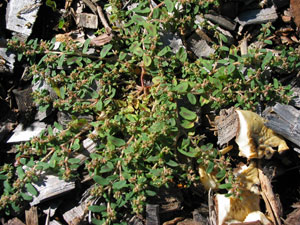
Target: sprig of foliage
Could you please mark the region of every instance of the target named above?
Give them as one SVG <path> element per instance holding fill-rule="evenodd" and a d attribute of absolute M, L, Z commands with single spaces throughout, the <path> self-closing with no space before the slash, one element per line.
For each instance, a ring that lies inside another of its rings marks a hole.
<path fill-rule="evenodd" d="M 206 139 L 201 122 L 206 116 L 201 114 L 201 109 L 205 107 L 211 110 L 232 106 L 253 110 L 257 104 L 265 104 L 277 101 L 288 102 L 290 98 L 289 88 L 282 86 L 276 78 L 271 82 L 271 74 L 274 69 L 281 67 L 293 72 L 298 66 L 299 54 L 293 53 L 293 49 L 286 49 L 276 56 L 266 49 L 251 49 L 246 56 L 240 56 L 236 46 L 226 46 L 226 39 L 221 35 L 216 36 L 219 41 L 217 52 L 210 58 L 190 59 L 184 47 L 174 54 L 169 46 L 163 46 L 160 36 L 164 29 L 177 30 L 184 36 L 187 28 L 195 28 L 194 17 L 218 2 L 214 1 L 164 1 L 156 7 L 150 7 L 149 1 L 139 1 L 138 7 L 130 11 L 122 9 L 121 1 L 110 0 L 108 6 L 112 6 L 110 19 L 115 37 L 112 42 L 103 46 L 93 54 L 88 54 L 89 40 L 82 44 L 70 41 L 57 44 L 56 41 L 30 40 L 26 43 L 15 40 L 9 41 L 9 46 L 18 53 L 18 60 L 25 58 L 31 65 L 30 72 L 33 78 L 33 84 L 39 82 L 48 84 L 53 90 L 37 90 L 32 94 L 40 110 L 55 109 L 69 114 L 74 118 L 65 126 L 55 123 L 39 137 L 18 146 L 17 165 L 3 165 L 0 177 L 0 184 L 4 187 L 0 202 L 0 208 L 9 213 L 11 208 L 17 210 L 23 199 L 30 201 L 32 197 L 27 193 L 38 194 L 31 183 L 36 181 L 41 171 L 52 171 L 64 179 L 77 179 L 80 175 L 77 168 L 84 169 L 93 179 L 95 183 L 90 194 L 102 204 L 90 205 L 89 210 L 99 215 L 98 219 L 93 219 L 94 224 L 108 224 L 114 222 L 123 222 L 122 212 L 141 214 L 147 199 L 155 195 L 161 186 L 191 185 L 199 183 L 198 166 L 204 167 L 208 173 L 215 172 L 220 183 L 220 188 L 231 189 L 236 187 L 230 164 L 230 159 L 220 154 L 216 146 Z M 83 150 L 82 141 L 88 137 L 97 144 L 96 152 L 91 154 L 83 168 L 75 156 Z M 264 26 L 260 40 L 266 39 L 269 28 Z M 90 115 L 93 119 L 89 121 L 80 119 L 80 115 Z M 287 53 L 292 54 L 286 59 Z"/>

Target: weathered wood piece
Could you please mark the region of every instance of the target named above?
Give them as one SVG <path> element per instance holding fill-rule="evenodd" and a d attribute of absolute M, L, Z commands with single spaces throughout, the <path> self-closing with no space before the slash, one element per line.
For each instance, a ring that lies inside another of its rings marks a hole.
<path fill-rule="evenodd" d="M 27 225 L 38 225 L 38 218 L 37 207 L 32 207 L 28 210 L 25 210 L 26 224 Z"/>
<path fill-rule="evenodd" d="M 33 137 L 37 136 L 46 128 L 46 124 L 45 123 L 37 121 L 26 127 L 22 124 L 19 124 L 15 129 L 13 134 L 7 142 L 8 143 L 15 143 L 19 142 L 28 141 Z"/>
<path fill-rule="evenodd" d="M 295 144 L 299 146 L 300 146 L 300 111 L 295 108 L 292 106 L 288 105 L 284 105 L 277 103 L 272 109 L 274 113 L 268 113 L 264 116 L 267 118 L 267 122 L 265 124 L 267 127 L 271 129 L 278 134 L 289 140 Z"/>
<path fill-rule="evenodd" d="M 61 223 L 56 220 L 53 220 L 49 222 L 49 225 L 61 225 Z"/>
<path fill-rule="evenodd" d="M 32 184 L 36 189 L 39 192 L 38 196 L 33 196 L 33 201 L 29 204 L 32 206 L 39 204 L 39 203 L 59 196 L 65 193 L 74 189 L 75 187 L 75 182 L 73 181 L 66 181 L 62 180 L 57 176 L 49 174 L 43 173 L 45 174 L 42 174 L 38 182 Z"/>
<path fill-rule="evenodd" d="M 284 222 L 285 225 L 300 225 L 300 202 L 298 202 L 292 205 L 292 207 L 296 209 L 293 210 L 295 211 L 293 211 L 289 214 L 287 216 L 286 220 Z"/>
<path fill-rule="evenodd" d="M 300 1 L 298 0 L 290 0 L 290 5 L 292 16 L 293 14 L 294 21 L 298 28 L 300 28 Z"/>
<path fill-rule="evenodd" d="M 281 224 L 282 211 L 282 206 L 280 201 L 278 197 L 276 197 L 272 189 L 272 186 L 270 181 L 267 177 L 263 172 L 261 168 L 258 169 L 259 174 L 259 178 L 261 185 L 261 194 L 265 203 L 267 211 L 270 216 L 273 223 L 273 224 L 277 225 L 281 225 L 282 223 Z"/>
<path fill-rule="evenodd" d="M 84 150 L 80 152 L 80 154 L 76 156 L 77 159 L 81 159 L 80 160 L 79 164 L 81 165 L 84 164 L 85 160 L 88 159 L 89 155 L 92 153 L 96 152 L 96 148 L 97 144 L 93 141 L 91 139 L 87 138 L 88 139 L 83 140 L 83 144 Z"/>
<path fill-rule="evenodd" d="M 159 213 L 159 205 L 157 204 L 147 204 L 146 207 L 146 225 L 158 225 L 160 224 Z"/>
<path fill-rule="evenodd" d="M 131 225 L 144 225 L 143 220 L 142 222 L 142 218 L 141 220 L 138 216 L 134 216 L 129 220 L 128 224 Z"/>
<path fill-rule="evenodd" d="M 78 14 L 77 15 L 76 22 L 78 27 L 82 27 L 92 29 L 97 29 L 98 27 L 98 17 L 96 15 L 88 13 L 80 13 Z"/>
<path fill-rule="evenodd" d="M 15 54 L 14 54 L 6 49 L 1 47 L 0 50 L 0 73 L 13 73 L 15 60 Z"/>
<path fill-rule="evenodd" d="M 16 217 L 12 219 L 11 219 L 6 223 L 3 225 L 25 225 L 21 220 Z"/>
<path fill-rule="evenodd" d="M 15 0 L 10 0 L 7 5 L 6 12 L 6 28 L 9 30 L 17 32 L 21 34 L 27 38 L 32 32 L 32 28 L 35 21 L 37 17 L 37 14 L 39 9 L 42 4 L 41 0 L 34 0 L 36 1 L 28 0 L 21 0 L 23 1 Z"/>
<path fill-rule="evenodd" d="M 198 210 L 194 210 L 192 214 L 193 214 L 193 217 L 194 225 L 204 225 L 208 224 L 208 222 L 206 218 L 200 214 Z"/>
<path fill-rule="evenodd" d="M 222 27 L 228 30 L 234 31 L 236 27 L 236 22 L 230 21 L 232 20 L 227 19 L 220 15 L 206 14 L 205 13 L 204 18 L 205 18 L 213 22 L 214 23 L 218 24 Z"/>
<path fill-rule="evenodd" d="M 223 34 L 227 39 L 227 43 L 230 44 L 234 43 L 234 38 L 231 33 L 227 30 L 220 28 L 222 27 L 217 27 L 216 29 L 218 33 Z M 206 20 L 199 15 L 197 15 L 196 18 L 195 22 L 198 26 L 200 29 L 204 31 L 205 29 L 206 28 L 202 26 L 202 23 Z M 210 21 L 207 21 L 208 24 L 212 26 L 215 26 L 215 24 Z"/>
<path fill-rule="evenodd" d="M 214 122 L 217 129 L 218 136 L 218 140 L 217 144 L 221 145 L 226 144 L 235 137 L 238 131 L 239 121 L 238 122 L 238 117 L 235 111 L 234 107 L 233 107 L 229 109 L 224 109 L 220 111 L 220 116 L 216 117 Z"/>
<path fill-rule="evenodd" d="M 64 220 L 69 224 L 80 224 L 80 222 L 82 222 L 83 217 L 85 213 L 84 208 L 85 210 L 85 205 L 82 204 L 78 206 L 73 208 L 70 210 L 64 213 L 63 216 Z"/>
<path fill-rule="evenodd" d="M 159 33 L 161 40 L 162 41 L 164 46 L 170 46 L 170 49 L 171 47 L 173 53 L 177 53 L 180 48 L 180 47 L 184 47 L 183 43 L 179 35 L 173 33 L 168 31 L 163 31 L 165 32 L 159 32 Z"/>
<path fill-rule="evenodd" d="M 21 90 L 15 89 L 11 91 L 14 93 L 15 97 L 19 112 L 23 113 L 31 111 L 33 106 L 32 92 L 32 88 L 30 85 L 28 88 Z"/>
<path fill-rule="evenodd" d="M 290 90 L 293 92 L 292 97 L 293 97 L 291 101 L 291 105 L 296 106 L 294 107 L 300 108 L 300 87 L 294 87 Z"/>
<path fill-rule="evenodd" d="M 187 39 L 188 46 L 191 51 L 193 51 L 196 56 L 200 58 L 200 57 L 204 57 L 208 58 L 211 54 L 214 54 L 215 50 L 209 46 L 205 40 L 201 39 L 201 38 L 198 34 L 194 33 Z"/>
<path fill-rule="evenodd" d="M 260 24 L 270 22 L 274 22 L 278 17 L 276 10 L 274 6 L 271 6 L 273 7 L 263 9 L 251 10 L 243 12 L 235 19 L 239 24 L 243 26 L 253 24 Z"/>
<path fill-rule="evenodd" d="M 88 0 L 82 0 L 91 10 L 95 15 L 97 13 L 97 9 L 95 5 L 92 1 Z"/>

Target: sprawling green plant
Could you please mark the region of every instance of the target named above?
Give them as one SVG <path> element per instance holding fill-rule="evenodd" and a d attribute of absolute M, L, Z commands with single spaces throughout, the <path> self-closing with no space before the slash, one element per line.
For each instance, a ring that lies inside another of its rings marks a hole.
<path fill-rule="evenodd" d="M 217 3 L 205 1 L 164 1 L 156 7 L 150 7 L 149 1 L 139 1 L 138 7 L 130 11 L 123 10 L 120 1 L 110 0 L 107 6 L 111 6 L 110 22 L 115 36 L 111 42 L 96 50 L 96 54 L 88 54 L 90 39 L 81 45 L 73 41 L 60 43 L 57 49 L 55 41 L 30 40 L 26 43 L 15 40 L 9 41 L 9 46 L 18 53 L 19 61 L 23 56 L 31 65 L 30 72 L 33 78 L 33 83 L 40 82 L 50 85 L 54 93 L 47 89 L 37 90 L 32 94 L 40 110 L 54 109 L 70 114 L 73 119 L 65 126 L 56 122 L 39 136 L 26 143 L 19 145 L 15 165 L 3 165 L 0 176 L 3 191 L 0 201 L 0 209 L 8 214 L 12 209 L 18 211 L 22 203 L 22 199 L 31 201 L 33 195 L 39 195 L 32 184 L 42 171 L 52 171 L 63 179 L 70 180 L 79 179 L 82 170 L 88 173 L 96 183 L 89 193 L 102 204 L 90 205 L 88 209 L 100 215 L 92 221 L 97 224 L 126 223 L 122 219 L 123 212 L 141 214 L 148 197 L 154 196 L 159 188 L 163 186 L 189 185 L 199 183 L 198 166 L 206 168 L 208 173 L 215 171 L 221 184 L 219 188 L 230 189 L 237 187 L 231 172 L 230 158 L 220 155 L 216 145 L 206 138 L 202 120 L 206 119 L 201 109 L 216 110 L 226 107 L 234 106 L 246 109 L 255 109 L 256 105 L 269 104 L 276 101 L 289 102 L 290 94 L 288 88 L 282 86 L 278 79 L 272 79 L 272 71 L 278 67 L 291 71 L 298 67 L 299 55 L 288 48 L 276 56 L 266 49 L 250 49 L 248 55 L 240 56 L 238 49 L 234 46 L 226 46 L 226 36 L 217 33 L 216 53 L 210 58 L 191 59 L 183 46 L 174 54 L 169 46 L 164 46 L 160 38 L 163 29 L 180 31 L 183 36 L 187 29 L 195 28 L 194 22 L 195 16 Z M 83 168 L 76 157 L 83 149 L 82 141 L 88 137 L 97 143 L 96 151 L 90 155 Z M 259 39 L 264 41 L 271 31 L 270 26 L 264 25 Z M 82 115 L 89 115 L 92 119 L 83 119 Z M 287 52 L 291 55 L 286 59 Z"/>

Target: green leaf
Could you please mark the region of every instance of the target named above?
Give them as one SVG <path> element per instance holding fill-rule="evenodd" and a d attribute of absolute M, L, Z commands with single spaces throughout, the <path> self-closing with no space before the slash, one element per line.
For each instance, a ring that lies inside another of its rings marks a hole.
<path fill-rule="evenodd" d="M 101 166 L 100 173 L 104 173 L 111 172 L 114 168 L 114 167 L 113 163 L 109 162 L 108 161 L 105 165 Z"/>
<path fill-rule="evenodd" d="M 121 61 L 125 59 L 127 55 L 127 53 L 121 52 L 120 52 L 119 56 L 119 60 L 121 60 Z"/>
<path fill-rule="evenodd" d="M 101 99 L 99 99 L 95 106 L 97 111 L 102 111 L 103 109 L 103 103 Z"/>
<path fill-rule="evenodd" d="M 59 92 L 60 90 L 60 98 L 65 99 L 65 90 L 66 92 L 65 87 L 61 86 L 63 87 L 60 87 Z"/>
<path fill-rule="evenodd" d="M 177 85 L 177 86 L 173 89 L 179 93 L 184 93 L 188 90 L 189 84 L 188 82 L 181 82 L 181 83 Z"/>
<path fill-rule="evenodd" d="M 14 189 L 12 187 L 6 179 L 3 183 L 4 188 L 5 192 L 9 193 Z"/>
<path fill-rule="evenodd" d="M 138 47 L 134 48 L 132 52 L 138 56 L 141 56 L 139 57 L 143 56 L 143 52 L 144 53 L 142 49 L 143 48 L 141 48 L 137 46 Z"/>
<path fill-rule="evenodd" d="M 88 50 L 89 45 L 91 41 L 92 40 L 88 38 L 84 43 L 83 46 L 83 50 L 81 51 L 85 54 Z"/>
<path fill-rule="evenodd" d="M 38 193 L 35 187 L 30 183 L 26 183 L 25 186 L 28 192 L 33 195 L 36 196 L 38 195 Z"/>
<path fill-rule="evenodd" d="M 113 183 L 113 189 L 119 190 L 127 186 L 126 180 L 123 180 Z"/>
<path fill-rule="evenodd" d="M 271 60 L 273 56 L 273 53 L 270 51 L 268 51 L 264 58 L 261 66 L 262 70 L 264 70 L 266 66 Z"/>
<path fill-rule="evenodd" d="M 170 0 L 165 0 L 165 4 L 168 12 L 173 12 L 174 8 L 174 3 Z"/>
<path fill-rule="evenodd" d="M 273 43 L 271 40 L 264 40 L 264 43 L 270 45 L 274 44 Z"/>
<path fill-rule="evenodd" d="M 183 120 L 181 124 L 180 124 L 183 128 L 187 129 L 190 129 L 194 127 L 194 122 L 193 121 Z"/>
<path fill-rule="evenodd" d="M 75 151 L 79 150 L 81 146 L 80 145 L 80 141 L 77 137 L 77 140 L 76 138 L 73 144 L 72 143 L 71 149 Z"/>
<path fill-rule="evenodd" d="M 21 193 L 21 197 L 25 200 L 27 201 L 31 201 L 33 199 L 32 196 L 28 195 L 24 193 Z"/>
<path fill-rule="evenodd" d="M 178 151 L 182 154 L 188 157 L 189 157 L 193 158 L 197 156 L 197 152 L 189 152 L 182 150 L 184 149 L 178 148 Z"/>
<path fill-rule="evenodd" d="M 26 175 L 24 172 L 24 171 L 20 165 L 19 167 L 17 167 L 16 171 L 18 175 L 18 177 L 22 180 Z"/>
<path fill-rule="evenodd" d="M 206 170 L 206 171 L 209 175 L 213 170 L 214 168 L 214 162 L 210 161 L 209 160 L 208 166 Z"/>
<path fill-rule="evenodd" d="M 109 183 L 110 182 L 106 179 L 100 176 L 96 175 L 93 177 L 93 178 L 95 182 L 103 186 L 107 186 Z"/>
<path fill-rule="evenodd" d="M 194 105 L 197 103 L 197 100 L 194 94 L 190 93 L 188 93 L 187 96 L 188 99 L 191 104 Z"/>
<path fill-rule="evenodd" d="M 168 46 L 164 47 L 160 52 L 158 52 L 157 56 L 161 57 L 162 56 L 166 54 L 171 51 L 170 47 Z"/>
<path fill-rule="evenodd" d="M 64 19 L 60 19 L 59 21 L 58 28 L 61 29 L 62 29 L 65 23 L 65 20 Z"/>
<path fill-rule="evenodd" d="M 231 189 L 232 188 L 232 184 L 230 183 L 227 183 L 219 185 L 219 188 L 222 189 Z"/>
<path fill-rule="evenodd" d="M 279 86 L 279 83 L 277 79 L 275 77 L 273 80 L 273 85 L 276 90 Z"/>
<path fill-rule="evenodd" d="M 226 170 L 222 169 L 224 170 L 220 170 L 216 175 L 216 178 L 221 179 L 219 178 L 223 178 L 226 174 Z"/>
<path fill-rule="evenodd" d="M 61 131 L 63 130 L 63 126 L 60 124 L 56 122 L 54 122 L 54 127 Z"/>
<path fill-rule="evenodd" d="M 172 160 L 170 160 L 166 162 L 167 165 L 172 167 L 176 167 L 180 165 L 176 162 Z"/>
<path fill-rule="evenodd" d="M 187 54 L 184 48 L 182 47 L 180 47 L 180 48 L 176 54 L 177 60 L 178 58 L 181 62 L 185 62 L 187 58 Z"/>
<path fill-rule="evenodd" d="M 71 164 L 78 164 L 81 160 L 77 158 L 71 158 L 67 160 L 69 161 L 68 162 Z"/>
<path fill-rule="evenodd" d="M 144 26 L 150 36 L 156 36 L 157 33 L 156 26 L 150 23 L 146 23 L 145 21 Z"/>
<path fill-rule="evenodd" d="M 147 190 L 145 192 L 147 196 L 152 197 L 156 196 L 157 194 L 155 191 Z"/>
<path fill-rule="evenodd" d="M 88 207 L 89 211 L 93 212 L 98 213 L 105 211 L 107 208 L 105 205 L 91 205 Z"/>
<path fill-rule="evenodd" d="M 151 57 L 145 54 L 143 56 L 143 61 L 145 66 L 147 67 L 151 65 L 152 61 Z"/>
<path fill-rule="evenodd" d="M 125 145 L 126 143 L 123 139 L 117 138 L 113 136 L 108 136 L 107 138 L 109 142 L 116 146 L 116 147 L 120 147 Z"/>
<path fill-rule="evenodd" d="M 187 120 L 194 121 L 197 117 L 196 113 L 184 107 L 180 107 L 180 111 L 179 112 L 180 116 L 181 116 L 185 119 Z"/>
<path fill-rule="evenodd" d="M 143 17 L 135 14 L 136 15 L 134 15 L 131 17 L 132 21 L 133 21 L 140 25 L 144 24 L 145 20 Z"/>
<path fill-rule="evenodd" d="M 112 48 L 112 44 L 106 44 L 108 45 L 104 45 L 100 53 L 100 57 L 103 58 L 106 56 L 111 49 Z"/>
<path fill-rule="evenodd" d="M 219 33 L 219 36 L 222 41 L 226 43 L 228 42 L 228 40 L 226 36 L 221 33 Z"/>
<path fill-rule="evenodd" d="M 63 64 L 65 59 L 65 54 L 62 54 L 59 59 L 57 63 L 59 63 L 57 65 L 59 66 L 57 67 L 62 67 Z"/>

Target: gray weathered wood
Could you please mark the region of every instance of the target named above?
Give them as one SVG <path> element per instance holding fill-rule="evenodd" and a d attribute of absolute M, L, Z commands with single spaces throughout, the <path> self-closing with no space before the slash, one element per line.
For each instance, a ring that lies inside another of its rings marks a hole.
<path fill-rule="evenodd" d="M 6 28 L 9 30 L 17 32 L 27 37 L 32 33 L 32 28 L 37 17 L 37 14 L 40 7 L 42 5 L 41 0 L 34 0 L 36 1 L 28 0 L 10 0 L 7 5 L 6 14 Z"/>
<path fill-rule="evenodd" d="M 23 124 L 19 124 L 15 129 L 13 134 L 7 142 L 8 143 L 15 143 L 19 142 L 28 141 L 33 137 L 37 136 L 46 128 L 46 124 L 45 123 L 37 121 L 26 127 L 25 128 Z"/>
<path fill-rule="evenodd" d="M 234 43 L 234 38 L 231 33 L 227 30 L 220 28 L 222 27 L 217 27 L 216 30 L 218 33 L 222 34 L 227 38 L 228 42 L 228 44 L 230 44 Z M 199 15 L 197 15 L 196 18 L 195 22 L 201 30 L 205 30 L 205 27 L 202 26 L 202 23 L 206 20 Z M 210 21 L 207 21 L 208 24 L 212 26 L 215 26 L 215 24 Z"/>
<path fill-rule="evenodd" d="M 173 33 L 169 31 L 165 31 L 163 32 L 159 32 L 160 38 L 161 36 L 161 41 L 163 42 L 164 46 L 170 46 L 170 49 L 171 47 L 173 53 L 177 53 L 180 48 L 180 47 L 184 47 L 183 43 L 179 35 Z"/>
<path fill-rule="evenodd" d="M 215 50 L 209 46 L 205 40 L 201 39 L 201 37 L 197 34 L 195 33 L 189 37 L 187 41 L 188 46 L 191 51 L 193 51 L 196 56 L 200 58 L 200 57 L 204 57 L 208 58 L 211 54 L 214 54 Z"/>
<path fill-rule="evenodd" d="M 236 18 L 236 22 L 237 22 L 243 26 L 253 24 L 261 24 L 269 22 L 274 22 L 278 17 L 276 10 L 274 6 L 271 6 L 273 7 L 262 9 L 252 10 L 246 11 L 242 13 Z"/>
<path fill-rule="evenodd" d="M 222 27 L 228 30 L 234 31 L 236 27 L 236 22 L 230 21 L 232 20 L 227 19 L 220 15 L 206 14 L 205 13 L 204 18 L 205 18 L 213 22 L 214 23 L 218 24 Z"/>
<path fill-rule="evenodd" d="M 226 110 L 224 109 L 220 111 L 220 116 L 216 117 L 215 120 L 215 124 L 217 129 L 218 135 L 218 141 L 217 143 L 221 146 L 228 143 L 231 140 L 236 136 L 238 129 L 239 124 L 237 115 L 234 108 L 233 107 L 231 108 Z"/>
<path fill-rule="evenodd" d="M 88 13 L 80 13 L 78 14 L 77 15 L 76 22 L 78 27 L 90 28 L 91 29 L 97 29 L 98 27 L 98 17 L 96 15 Z"/>
<path fill-rule="evenodd" d="M 194 210 L 192 214 L 193 214 L 193 217 L 194 225 L 204 225 L 208 224 L 208 222 L 206 218 L 200 214 L 198 210 Z"/>
<path fill-rule="evenodd" d="M 15 60 L 15 54 L 14 54 L 6 49 L 1 47 L 0 50 L 0 73 L 13 73 Z"/>
<path fill-rule="evenodd" d="M 292 106 L 288 105 L 284 105 L 277 103 L 272 109 L 274 113 L 270 112 L 266 114 L 267 121 L 265 124 L 266 126 L 282 136 L 297 145 L 300 146 L 300 111 L 295 108 Z"/>
<path fill-rule="evenodd" d="M 76 207 L 75 207 L 68 211 L 63 214 L 63 217 L 65 221 L 69 224 L 75 224 L 73 223 L 77 220 L 81 221 L 83 219 L 82 217 L 84 216 L 85 212 L 84 213 L 85 205 L 80 205 Z"/>
<path fill-rule="evenodd" d="M 49 174 L 42 174 L 38 182 L 32 184 L 37 190 L 39 194 L 37 195 L 39 196 L 33 196 L 33 201 L 29 204 L 32 206 L 39 204 L 39 203 L 59 196 L 65 193 L 74 189 L 75 187 L 75 182 L 73 181 L 66 181 L 62 180 L 57 176 Z"/>
<path fill-rule="evenodd" d="M 84 164 L 85 160 L 88 159 L 89 155 L 92 153 L 96 152 L 96 148 L 97 144 L 93 141 L 90 139 L 88 138 L 84 140 L 83 143 L 84 150 L 80 152 L 80 154 L 76 156 L 77 159 L 81 159 L 80 160 L 79 164 L 81 165 Z"/>
<path fill-rule="evenodd" d="M 146 225 L 158 225 L 160 224 L 159 213 L 159 205 L 155 204 L 147 204 L 146 207 Z"/>

